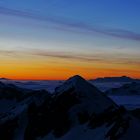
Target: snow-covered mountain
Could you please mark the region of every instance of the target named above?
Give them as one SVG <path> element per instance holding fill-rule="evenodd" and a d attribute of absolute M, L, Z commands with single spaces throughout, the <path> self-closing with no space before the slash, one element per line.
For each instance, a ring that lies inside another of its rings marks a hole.
<path fill-rule="evenodd" d="M 81 107 L 83 111 L 84 107 L 87 110 L 89 110 L 89 112 L 93 112 L 97 113 L 101 112 L 111 106 L 115 106 L 115 104 L 99 90 L 94 86 L 90 84 L 81 77 L 77 75 L 73 77 L 72 77 L 69 79 L 62 85 L 57 88 L 56 88 L 55 92 L 56 98 L 59 97 L 63 96 L 61 95 L 72 96 L 78 100 L 79 101 L 78 108 L 79 111 Z"/>
<path fill-rule="evenodd" d="M 23 89 L 25 88 L 20 88 L 17 86 L 13 84 L 6 84 L 2 82 L 0 82 L 0 99 L 10 99 L 21 100 L 19 99 L 24 98 L 24 95 L 25 97 L 27 93 L 31 91 L 32 90 Z"/>
<path fill-rule="evenodd" d="M 138 108 L 140 108 L 140 83 L 132 82 L 133 83 L 125 84 L 122 86 L 118 88 L 113 88 L 106 91 L 105 94 L 109 96 L 113 101 L 120 105 L 122 105 L 126 107 L 126 108 L 130 110 Z"/>
<path fill-rule="evenodd" d="M 133 140 L 131 139 L 140 140 L 140 134 L 139 132 L 140 128 L 140 121 L 127 112 L 125 108 L 117 105 L 109 98 L 99 90 L 81 77 L 76 75 L 64 82 L 61 86 L 57 87 L 53 95 L 48 93 L 44 96 L 40 96 L 46 91 L 38 92 L 38 96 L 44 97 L 39 99 L 44 101 L 37 103 L 38 97 L 33 101 L 34 93 L 31 97 L 29 96 L 24 100 L 18 104 L 17 108 L 13 109 L 8 115 L 3 116 L 0 121 L 0 139 L 5 140 L 72 140 L 70 139 L 77 140 Z M 17 115 L 10 115 L 14 113 Z"/>
<path fill-rule="evenodd" d="M 126 96 L 127 94 L 127 96 L 132 95 L 130 96 L 136 95 L 140 95 L 140 83 L 132 82 L 133 83 L 126 84 L 122 86 L 119 88 L 113 88 L 107 91 L 106 90 L 106 94 L 111 95 L 121 95 L 119 96 L 124 95 Z"/>
<path fill-rule="evenodd" d="M 99 78 L 91 80 L 89 80 L 89 82 L 97 87 L 102 91 L 104 92 L 110 89 L 114 88 L 118 88 L 126 84 L 128 84 L 134 82 L 140 83 L 140 79 L 136 79 L 125 76 L 121 76 L 123 77 L 109 77 Z"/>
<path fill-rule="evenodd" d="M 98 78 L 90 81 L 97 82 L 138 82 L 139 81 L 140 83 L 140 80 L 138 79 L 134 79 L 126 76 L 123 76 L 119 77 L 110 77 Z"/>

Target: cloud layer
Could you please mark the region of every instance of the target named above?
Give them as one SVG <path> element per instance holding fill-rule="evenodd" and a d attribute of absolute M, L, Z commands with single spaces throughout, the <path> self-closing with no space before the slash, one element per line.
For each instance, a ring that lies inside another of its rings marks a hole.
<path fill-rule="evenodd" d="M 68 52 L 54 51 L 48 51 L 32 49 L 31 50 L 25 51 L 16 51 L 4 50 L 0 50 L 0 55 L 11 57 L 14 57 L 18 59 L 20 57 L 26 56 L 27 57 L 30 59 L 31 59 L 35 58 L 33 56 L 37 57 L 35 56 L 43 57 L 42 60 L 44 60 L 44 57 L 49 58 L 53 58 L 66 60 L 71 61 L 84 62 L 89 63 L 89 62 L 93 63 L 97 63 L 116 64 L 120 64 L 133 65 L 140 66 L 140 60 L 138 58 L 139 56 L 135 58 L 134 57 L 134 56 L 120 55 L 115 56 L 114 54 L 105 53 L 105 54 L 100 53 L 96 54 L 84 54 Z"/>
<path fill-rule="evenodd" d="M 60 17 L 48 16 L 43 16 L 38 13 L 18 10 L 19 9 L 14 9 L 0 6 L 0 14 L 4 15 L 20 17 L 29 19 L 36 20 L 47 23 L 51 23 L 54 27 L 60 30 L 71 31 L 77 33 L 81 33 L 92 34 L 99 33 L 105 35 L 119 38 L 132 40 L 136 41 L 140 41 L 140 33 L 137 33 L 132 31 L 121 29 L 104 28 L 100 27 L 96 27 L 92 25 L 87 24 L 86 22 L 82 22 L 74 21 L 66 19 Z"/>

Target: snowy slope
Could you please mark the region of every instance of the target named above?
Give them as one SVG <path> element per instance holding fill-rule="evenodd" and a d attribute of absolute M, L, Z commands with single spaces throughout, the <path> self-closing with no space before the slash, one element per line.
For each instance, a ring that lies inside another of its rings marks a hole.
<path fill-rule="evenodd" d="M 85 125 L 80 125 L 76 127 L 75 127 L 69 132 L 65 135 L 63 137 L 59 138 L 54 137 L 53 133 L 46 136 L 43 138 L 39 138 L 36 140 L 116 140 L 113 138 L 107 138 L 106 135 L 110 128 L 107 128 L 106 125 L 104 125 L 95 129 L 90 129 Z M 140 131 L 140 128 L 139 121 L 135 119 L 133 121 L 132 119 L 130 126 L 131 124 L 131 128 L 128 129 L 126 133 L 127 134 L 124 134 L 121 138 L 115 139 L 118 140 L 139 140 L 140 136 L 139 129 Z"/>
<path fill-rule="evenodd" d="M 115 96 L 111 95 L 109 97 L 116 103 L 119 105 L 122 105 L 129 110 L 136 109 L 136 108 L 140 108 L 140 96 L 139 95 L 127 96 L 123 95 L 125 96 L 120 95 L 116 96 L 118 95 Z"/>
<path fill-rule="evenodd" d="M 111 115 L 111 117 L 107 118 L 104 119 L 104 122 L 97 118 L 103 117 L 99 115 L 93 123 L 93 121 L 89 121 L 89 123 L 88 123 L 77 125 L 69 130 L 66 134 L 59 138 L 57 138 L 51 133 L 43 137 L 38 137 L 38 140 L 72 140 L 70 139 L 77 140 L 116 140 L 130 140 L 134 139 L 135 140 L 139 140 L 140 136 L 139 129 L 140 131 L 140 121 L 132 116 L 126 112 L 125 113 L 121 112 L 119 112 L 119 114 L 114 113 L 114 115 L 113 115 L 106 113 L 106 115 Z M 89 124 L 95 124 L 100 120 L 101 122 L 100 121 L 98 125 L 93 126 L 93 128 L 89 127 Z M 94 118 L 91 118 L 91 120 L 93 119 L 94 121 Z"/>

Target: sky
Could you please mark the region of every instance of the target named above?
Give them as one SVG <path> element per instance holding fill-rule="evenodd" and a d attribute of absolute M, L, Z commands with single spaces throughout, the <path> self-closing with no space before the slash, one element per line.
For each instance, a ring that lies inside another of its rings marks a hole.
<path fill-rule="evenodd" d="M 66 79 L 71 76 L 78 74 L 87 79 L 91 79 L 99 77 L 124 76 L 124 75 L 136 78 L 140 78 L 140 4 L 140 0 L 23 0 L 0 0 L 0 77 L 14 79 L 51 80 Z"/>

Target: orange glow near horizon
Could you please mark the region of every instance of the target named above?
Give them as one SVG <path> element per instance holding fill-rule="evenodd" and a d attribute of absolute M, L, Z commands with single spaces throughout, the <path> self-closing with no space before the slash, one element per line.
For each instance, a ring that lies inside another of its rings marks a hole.
<path fill-rule="evenodd" d="M 93 79 L 101 77 L 111 77 L 124 76 L 128 76 L 134 78 L 140 79 L 140 75 L 138 74 L 133 73 L 133 71 L 131 74 L 131 71 L 124 74 L 124 73 L 120 71 L 117 75 L 116 73 L 112 71 L 108 72 L 108 70 L 105 71 L 107 72 L 102 72 L 103 71 L 99 70 L 98 71 L 98 73 L 96 70 L 93 74 L 92 72 L 92 74 L 87 72 L 88 73 L 81 73 L 83 72 L 76 73 L 70 72 L 66 73 L 68 72 L 63 73 L 65 72 L 59 73 L 60 72 L 56 73 L 52 73 L 52 75 L 48 75 L 50 74 L 46 75 L 44 74 L 43 76 L 43 74 L 35 76 L 36 75 L 30 74 L 31 75 L 27 74 L 27 75 L 23 73 L 24 74 L 20 73 L 22 74 L 10 74 L 0 75 L 1 78 L 5 78 L 15 80 L 65 80 L 74 75 L 79 75 L 85 78 L 86 79 Z M 101 71 L 100 73 L 99 71 L 100 71 Z"/>
<path fill-rule="evenodd" d="M 127 76 L 140 79 L 140 29 L 139 22 L 140 24 L 139 15 L 140 11 L 139 4 L 134 4 L 135 2 L 130 5 L 124 2 L 125 8 L 122 6 L 123 2 L 119 1 L 115 5 L 113 1 L 108 3 L 104 1 L 100 2 L 92 1 L 79 3 L 79 1 L 73 3 L 69 0 L 70 4 L 75 3 L 72 7 L 66 2 L 60 1 L 54 6 L 53 2 L 49 1 L 46 6 L 45 1 L 30 1 L 29 3 L 25 1 L 19 2 L 7 0 L 8 2 L 0 1 L 1 6 L 0 9 L 0 77 L 19 80 L 64 80 L 74 75 L 80 75 L 86 79 L 92 79 L 100 77 L 108 77 Z M 105 11 L 100 11 L 102 7 Z M 47 5 L 49 8 L 45 9 Z M 77 9 L 79 13 L 76 13 Z"/>
<path fill-rule="evenodd" d="M 86 65 L 81 63 L 81 64 L 77 62 L 65 64 L 66 63 L 59 65 L 61 64 L 56 64 L 48 63 L 44 64 L 31 62 L 33 63 L 32 64 L 30 63 L 23 64 L 25 63 L 17 64 L 6 64 L 2 66 L 0 66 L 0 77 L 17 80 L 65 80 L 74 75 L 80 75 L 85 78 L 88 79 L 92 79 L 100 77 L 104 77 L 121 76 L 129 76 L 133 78 L 140 78 L 140 72 L 136 70 L 134 70 L 138 68 L 133 67 L 117 65 L 117 67 L 118 68 L 114 69 L 114 64 L 90 64 L 86 64 Z"/>
<path fill-rule="evenodd" d="M 47 57 L 33 56 L 24 55 L 17 58 L 15 57 L 7 56 L 1 57 L 0 62 L 0 77 L 11 79 L 20 80 L 65 80 L 74 75 L 80 75 L 86 79 L 92 79 L 100 77 L 124 76 L 128 76 L 134 78 L 140 78 L 140 66 L 136 63 L 137 64 L 121 63 L 115 63 L 114 60 L 113 60 L 109 62 L 105 60 L 99 61 L 83 61 L 75 59 L 67 59 L 51 57 Z"/>

